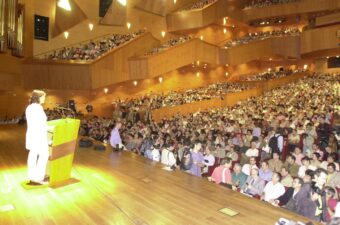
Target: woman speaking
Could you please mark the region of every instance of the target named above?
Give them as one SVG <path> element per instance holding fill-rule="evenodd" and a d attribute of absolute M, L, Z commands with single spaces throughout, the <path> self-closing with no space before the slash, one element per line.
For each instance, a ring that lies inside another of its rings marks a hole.
<path fill-rule="evenodd" d="M 25 112 L 27 122 L 26 143 L 26 147 L 29 151 L 28 158 L 28 173 L 29 185 L 38 185 L 45 184 L 44 180 L 49 153 L 48 149 L 47 122 L 47 118 L 42 106 L 45 101 L 46 93 L 42 91 L 38 90 L 34 90 L 30 99 L 30 103 Z"/>

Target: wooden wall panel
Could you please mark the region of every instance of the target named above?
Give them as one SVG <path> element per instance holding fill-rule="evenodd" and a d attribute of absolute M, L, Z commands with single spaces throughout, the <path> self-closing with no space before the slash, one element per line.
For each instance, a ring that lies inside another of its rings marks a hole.
<path fill-rule="evenodd" d="M 258 41 L 251 42 L 245 45 L 241 45 L 237 46 L 227 49 L 220 49 L 220 59 L 222 64 L 236 65 L 248 62 L 255 60 L 266 58 L 267 59 L 272 57 L 276 57 L 277 55 L 285 57 L 289 57 L 298 58 L 299 56 L 299 46 L 300 48 L 299 39 L 301 39 L 297 36 L 295 37 L 288 36 L 284 37 L 276 37 Z"/>
<path fill-rule="evenodd" d="M 167 50 L 154 55 L 137 57 L 129 59 L 129 63 L 130 73 L 132 78 L 149 78 L 161 75 L 169 72 L 175 69 L 182 67 L 198 60 L 205 63 L 219 64 L 218 53 L 218 47 L 204 42 L 198 39 L 193 39 L 185 43 L 171 48 Z"/>
<path fill-rule="evenodd" d="M 32 88 L 63 89 L 91 89 L 91 78 L 90 74 L 89 65 L 66 64 L 40 63 L 33 62 L 33 63 L 24 65 L 24 75 L 23 73 L 24 87 L 27 88 Z"/>
<path fill-rule="evenodd" d="M 286 58 L 300 58 L 300 36 L 286 36 L 288 37 L 276 38 L 272 38 L 272 47 L 273 55 L 277 55 L 282 56 Z"/>
<path fill-rule="evenodd" d="M 154 47 L 159 45 L 159 41 L 153 37 L 150 33 L 146 33 L 125 45 L 114 50 L 108 54 L 96 61 L 91 64 L 92 84 L 92 88 L 97 88 L 125 81 L 135 77 L 130 77 L 129 72 L 129 65 L 128 58 L 132 57 L 138 54 L 140 54 Z"/>
<path fill-rule="evenodd" d="M 274 5 L 266 7 L 259 8 L 255 8 L 244 10 L 245 15 L 244 16 L 244 21 L 250 21 L 265 18 L 293 15 L 316 12 L 332 10 L 340 8 L 340 0 L 302 0 L 296 3 L 282 4 Z"/>
<path fill-rule="evenodd" d="M 206 26 L 218 20 L 228 16 L 235 18 L 233 19 L 238 19 L 243 17 L 243 11 L 241 10 L 246 0 L 220 0 L 215 3 L 209 6 L 202 9 L 195 10 L 181 11 L 175 12 L 167 15 L 166 19 L 167 25 L 168 32 L 198 28 Z"/>
<path fill-rule="evenodd" d="M 339 44 L 340 40 L 337 36 L 337 31 L 340 30 L 340 25 L 335 25 L 333 26 L 332 26 L 308 30 L 302 33 L 301 38 L 301 54 L 311 53 L 311 52 L 323 50 L 335 49 L 339 49 Z"/>
<path fill-rule="evenodd" d="M 338 23 L 340 23 L 340 13 L 338 12 L 336 13 L 330 14 L 325 16 L 317 17 L 316 16 L 315 22 L 315 26 L 319 27 L 320 26 L 330 25 Z"/>

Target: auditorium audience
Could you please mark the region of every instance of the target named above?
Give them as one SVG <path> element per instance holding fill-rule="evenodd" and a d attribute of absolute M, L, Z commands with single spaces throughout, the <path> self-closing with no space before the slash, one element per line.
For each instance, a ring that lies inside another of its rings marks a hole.
<path fill-rule="evenodd" d="M 259 8 L 266 7 L 274 5 L 282 4 L 286 4 L 291 3 L 298 2 L 301 0 L 252 0 L 250 4 L 245 6 L 244 9 L 247 10 L 245 9 Z"/>
<path fill-rule="evenodd" d="M 180 11 L 186 11 L 190 10 L 201 9 L 208 5 L 209 5 L 218 1 L 219 0 L 200 0 L 198 1 L 197 1 L 193 4 L 188 6 L 181 9 Z"/>
<path fill-rule="evenodd" d="M 249 33 L 248 35 L 228 41 L 225 45 L 226 50 L 228 48 L 230 48 L 239 45 L 246 44 L 253 41 L 263 40 L 274 37 L 292 36 L 299 35 L 301 33 L 298 28 L 283 28 L 279 30 L 277 30 L 262 32 Z"/>
<path fill-rule="evenodd" d="M 75 46 L 69 47 L 65 47 L 61 50 L 55 51 L 46 57 L 46 59 L 57 60 L 68 60 L 87 61 L 94 60 L 112 49 L 116 48 L 125 43 L 132 40 L 145 32 L 145 30 L 140 30 L 130 34 L 114 34 L 110 36 L 102 38 L 98 40 L 89 42 L 84 44 L 80 44 Z"/>
<path fill-rule="evenodd" d="M 151 110 L 171 106 L 181 105 L 198 101 L 209 100 L 215 98 L 223 98 L 224 95 L 230 93 L 234 93 L 249 89 L 251 87 L 249 86 L 237 83 L 232 83 L 222 82 L 212 84 L 205 87 L 201 87 L 193 89 L 189 89 L 184 91 L 172 91 L 168 93 L 160 94 L 151 94 L 143 96 L 139 98 L 122 100 L 120 99 L 113 101 L 113 103 L 116 107 L 115 112 L 116 117 L 121 118 L 126 116 L 131 118 L 127 118 L 128 121 L 132 121 L 135 116 L 137 116 L 137 110 L 141 108 L 147 108 Z"/>
<path fill-rule="evenodd" d="M 264 195 L 265 179 L 274 185 L 278 183 L 287 188 L 286 192 L 281 194 L 287 199 L 281 202 L 281 196 L 267 197 L 268 202 L 275 205 L 280 204 L 299 214 L 318 220 L 327 221 L 320 216 L 328 210 L 326 204 L 318 208 L 326 198 L 323 194 L 326 189 L 325 184 L 335 190 L 340 188 L 339 179 L 339 172 L 334 163 L 338 160 L 335 156 L 339 153 L 339 147 L 336 141 L 335 151 L 327 147 L 333 134 L 334 106 L 339 104 L 339 100 L 335 98 L 340 77 L 324 74 L 315 74 L 288 85 L 272 90 L 261 96 L 238 103 L 232 107 L 197 112 L 186 116 L 179 115 L 157 122 L 140 120 L 124 122 L 121 130 L 123 143 L 127 144 L 136 134 L 136 141 L 139 136 L 143 144 L 148 140 L 152 143 L 150 149 L 160 152 L 163 165 L 176 167 L 176 163 L 182 170 L 183 161 L 187 161 L 185 170 L 196 176 L 201 177 L 205 164 L 211 165 L 211 154 L 222 164 L 223 169 L 218 178 L 209 178 L 226 181 L 225 159 L 228 154 L 235 152 L 240 156 L 249 153 L 250 157 L 244 162 L 240 162 L 236 158 L 231 176 L 230 186 L 234 190 L 239 190 L 246 194 L 260 197 Z M 309 151 L 302 151 L 304 134 L 312 136 L 315 141 Z M 263 139 L 270 140 L 267 159 L 262 161 Z M 294 152 L 290 152 L 288 147 L 289 139 L 300 134 L 300 141 L 290 141 L 294 148 Z M 147 146 L 145 151 L 135 151 L 150 159 Z M 310 164 L 310 157 L 320 161 L 320 165 Z M 271 168 L 274 175 L 270 179 L 264 176 Z M 231 168 L 232 160 L 228 158 L 227 169 Z M 283 141 L 281 150 L 278 140 L 281 136 Z M 105 125 L 113 125 L 114 121 L 107 120 Z M 320 171 L 322 166 L 326 166 L 327 171 Z M 261 165 L 261 173 L 259 177 L 258 165 Z M 173 162 L 168 163 L 168 154 Z M 102 121 L 97 117 L 90 120 Z M 282 179 L 279 183 L 279 176 L 281 172 Z M 126 116 L 119 119 L 126 121 Z M 217 172 L 213 173 L 211 177 L 215 177 Z M 302 165 L 298 165 L 297 157 Z M 323 152 L 323 158 L 319 152 Z M 334 199 L 338 200 L 335 194 Z"/>
<path fill-rule="evenodd" d="M 152 55 L 157 54 L 166 50 L 177 45 L 183 44 L 184 43 L 192 39 L 192 37 L 190 36 L 180 36 L 182 37 L 173 38 L 159 46 L 148 51 L 145 55 Z"/>
<path fill-rule="evenodd" d="M 252 75 L 248 75 L 239 79 L 242 81 L 266 81 L 283 77 L 289 76 L 295 74 L 299 72 L 304 72 L 304 70 L 297 70 L 295 71 L 288 69 L 285 70 L 275 71 L 274 70 L 268 71 L 265 72 Z"/>

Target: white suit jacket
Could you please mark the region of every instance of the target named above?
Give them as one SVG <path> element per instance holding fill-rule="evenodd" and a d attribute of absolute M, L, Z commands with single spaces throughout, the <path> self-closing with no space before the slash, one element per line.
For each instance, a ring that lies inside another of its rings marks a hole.
<path fill-rule="evenodd" d="M 32 104 L 31 104 L 27 107 L 25 112 L 27 121 L 26 143 L 26 149 L 41 152 L 48 151 L 48 146 L 47 125 L 47 118 L 42 106 L 40 104 L 34 103 Z"/>

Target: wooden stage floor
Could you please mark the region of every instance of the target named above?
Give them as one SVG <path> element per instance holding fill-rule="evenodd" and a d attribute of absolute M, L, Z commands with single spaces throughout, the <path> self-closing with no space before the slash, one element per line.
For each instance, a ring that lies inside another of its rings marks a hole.
<path fill-rule="evenodd" d="M 57 189 L 46 188 L 31 190 L 26 190 L 20 185 L 26 178 L 26 161 L 28 152 L 24 149 L 25 135 L 25 127 L 14 125 L 0 126 L 0 207 L 7 204 L 12 204 L 15 209 L 10 211 L 0 212 L 0 225 L 16 224 L 20 225 L 29 224 L 40 225 L 57 224 L 148 224 L 152 225 L 171 224 L 195 225 L 199 224 L 266 225 L 273 225 L 281 217 L 298 220 L 305 222 L 309 219 L 298 216 L 283 209 L 279 209 L 259 200 L 253 199 L 215 184 L 180 171 L 170 172 L 161 169 L 161 165 L 152 162 L 139 156 L 127 152 L 119 153 L 113 153 L 108 150 L 104 152 L 97 152 L 91 149 L 77 149 L 72 176 L 82 181 Z M 217 210 L 228 207 L 241 213 L 233 217 L 222 214 Z"/>

